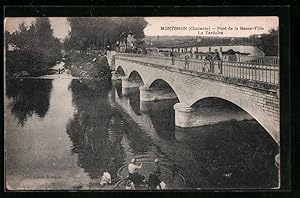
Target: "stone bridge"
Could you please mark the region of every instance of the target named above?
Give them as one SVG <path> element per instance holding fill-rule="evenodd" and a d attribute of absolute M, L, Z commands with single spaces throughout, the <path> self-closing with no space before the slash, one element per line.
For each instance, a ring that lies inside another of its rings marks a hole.
<path fill-rule="evenodd" d="M 214 73 L 206 72 L 205 69 L 191 69 L 181 65 L 179 61 L 172 64 L 167 58 L 161 57 L 156 58 L 123 54 L 117 54 L 114 58 L 113 64 L 111 65 L 112 69 L 113 79 L 122 79 L 122 94 L 126 94 L 132 87 L 139 87 L 140 93 L 140 101 L 143 102 L 170 99 L 178 98 L 179 102 L 174 105 L 175 113 L 175 125 L 181 127 L 194 127 L 199 126 L 199 122 L 201 115 L 198 110 L 201 105 L 201 101 L 209 99 L 221 99 L 234 104 L 249 114 L 253 118 L 260 123 L 263 128 L 267 131 L 278 145 L 280 141 L 279 118 L 279 91 L 277 83 L 272 83 L 257 81 L 253 79 L 233 77 L 232 75 L 226 75 L 225 63 L 223 69 L 223 73 Z M 267 76 L 269 70 L 268 66 L 262 66 L 262 76 Z M 239 73 L 239 77 L 250 72 L 251 65 L 247 66 L 244 73 Z M 227 74 L 233 74 L 227 67 Z M 278 78 L 278 74 L 274 73 L 274 79 Z M 199 62 L 199 66 L 203 66 L 203 62 Z M 215 64 L 216 70 L 219 64 Z M 260 72 L 258 77 L 262 78 Z M 253 72 L 257 75 L 257 70 Z"/>

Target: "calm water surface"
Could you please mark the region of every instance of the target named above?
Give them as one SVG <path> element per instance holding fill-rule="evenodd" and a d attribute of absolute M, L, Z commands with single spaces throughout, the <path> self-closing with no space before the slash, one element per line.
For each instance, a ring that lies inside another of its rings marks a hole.
<path fill-rule="evenodd" d="M 121 85 L 117 83 L 57 78 L 59 79 L 39 79 L 7 80 L 5 121 L 6 129 L 5 135 L 6 161 L 6 184 L 9 189 L 102 189 L 99 185 L 99 179 L 104 171 L 110 172 L 113 178 L 113 183 L 117 182 L 117 172 L 124 176 L 126 175 L 126 166 L 132 157 L 136 157 L 139 163 L 144 163 L 141 173 L 148 175 L 153 167 L 152 161 L 159 157 L 163 173 L 161 177 L 171 189 L 196 188 L 200 189 L 217 188 L 275 188 L 278 184 L 278 171 L 274 163 L 274 158 L 278 151 L 278 147 L 267 133 L 255 120 L 241 121 L 230 121 L 218 124 L 190 129 L 182 129 L 174 126 L 174 114 L 173 105 L 179 101 L 173 100 L 140 104 L 138 90 L 132 90 L 129 95 L 122 95 Z"/>

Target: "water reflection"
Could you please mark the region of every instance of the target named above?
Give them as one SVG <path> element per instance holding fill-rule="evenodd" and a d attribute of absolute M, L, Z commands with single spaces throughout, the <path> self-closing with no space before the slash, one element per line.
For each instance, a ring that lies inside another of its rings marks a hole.
<path fill-rule="evenodd" d="M 124 99 L 123 95 L 123 101 L 128 99 L 129 104 L 127 108 L 134 112 L 138 116 L 147 117 L 151 124 L 144 128 L 152 127 L 152 130 L 156 133 L 162 138 L 173 141 L 175 137 L 175 116 L 173 108 L 173 105 L 180 101 L 177 99 L 161 101 L 149 102 L 141 102 L 140 97 L 139 88 L 130 88 L 130 90 Z M 117 93 L 118 91 L 118 85 L 116 85 Z M 119 93 L 117 97 L 120 97 Z M 143 123 L 146 125 L 148 123 Z"/>
<path fill-rule="evenodd" d="M 168 183 L 169 187 L 177 189 L 183 188 L 185 185 L 185 181 L 182 169 L 174 160 L 173 152 L 174 150 L 173 137 L 163 138 L 162 139 L 159 133 L 165 133 L 161 129 L 165 128 L 173 121 L 165 119 L 166 123 L 159 123 L 163 125 L 155 128 L 149 115 L 150 111 L 146 113 L 137 110 L 140 106 L 140 98 L 135 96 L 139 94 L 136 89 L 127 90 L 126 95 L 118 94 L 118 84 L 117 84 L 111 95 L 114 108 L 121 113 L 125 122 L 124 129 L 127 131 L 124 137 L 124 148 L 129 148 L 126 150 L 127 156 L 127 163 L 130 159 L 129 156 L 137 158 L 140 163 L 146 164 L 141 172 L 148 176 L 151 170 L 155 158 L 160 158 L 163 173 L 161 178 Z M 163 110 L 170 106 L 158 102 L 153 105 L 157 108 L 163 107 Z M 170 115 L 165 115 L 170 111 L 161 111 L 158 115 L 162 117 L 170 118 Z M 126 166 L 123 166 L 121 175 L 126 176 Z M 174 130 L 170 129 L 165 134 L 174 134 Z M 160 107 L 156 106 L 160 104 Z"/>
<path fill-rule="evenodd" d="M 113 118 L 113 113 L 108 102 L 107 96 L 111 85 L 106 82 L 84 81 L 73 80 L 70 85 L 73 95 L 73 105 L 77 108 L 73 118 L 67 125 L 67 133 L 73 143 L 72 152 L 78 154 L 78 165 L 84 168 L 86 172 L 88 172 L 91 178 L 98 178 L 104 171 L 108 171 L 114 174 L 122 162 L 122 150 L 120 146 L 122 138 L 118 132 L 118 130 L 114 130 L 114 134 L 109 132 L 114 129 L 114 125 L 119 122 L 116 116 Z"/>
<path fill-rule="evenodd" d="M 141 115 L 140 108 L 140 95 L 139 88 L 133 88 L 128 96 L 129 102 L 132 109 L 135 113 L 137 115 Z"/>
<path fill-rule="evenodd" d="M 167 140 L 174 141 L 175 139 L 175 113 L 173 107 L 173 105 L 180 101 L 176 99 L 174 100 L 169 100 L 156 102 L 152 102 L 148 105 L 149 111 L 147 111 L 147 115 L 148 114 L 155 129 L 160 137 L 165 139 Z"/>
<path fill-rule="evenodd" d="M 113 88 L 111 93 L 113 101 L 115 108 L 115 112 L 118 112 L 122 116 L 121 127 L 130 147 L 130 151 L 135 155 L 147 153 L 152 146 L 153 145 L 152 141 L 149 137 L 140 132 L 146 128 L 147 122 L 144 125 L 135 119 L 142 116 L 139 110 L 139 97 L 136 96 L 137 95 L 139 96 L 138 89 L 133 89 L 129 90 L 128 94 L 124 95 L 120 93 L 120 84 L 116 84 Z"/>
<path fill-rule="evenodd" d="M 42 118 L 45 116 L 49 108 L 49 104 L 52 87 L 52 80 L 48 80 L 26 79 L 23 80 L 6 80 L 6 95 L 10 100 L 12 97 L 12 104 L 13 106 L 11 112 L 18 121 L 18 125 L 19 124 L 23 126 L 26 121 L 27 121 L 28 117 L 32 117 L 34 113 L 38 117 Z"/>
<path fill-rule="evenodd" d="M 189 169 L 189 175 L 193 175 L 190 185 L 200 185 L 205 188 L 215 187 L 220 188 L 236 187 L 241 188 L 268 188 L 276 186 L 278 178 L 274 164 L 274 158 L 278 151 L 278 147 L 272 139 L 256 121 L 234 121 L 191 129 L 176 128 L 176 132 L 181 134 L 180 144 L 188 145 L 192 154 L 198 163 L 196 166 L 198 169 Z"/>
<path fill-rule="evenodd" d="M 278 148 L 276 144 L 269 135 L 255 120 L 245 121 L 230 121 L 218 124 L 185 129 L 174 126 L 174 114 L 173 105 L 179 100 L 172 100 L 157 102 L 140 102 L 138 97 L 134 97 L 130 95 L 119 97 L 117 87 L 116 101 L 120 107 L 119 111 L 125 111 L 127 116 L 131 118 L 151 141 L 152 147 L 156 148 L 155 153 L 168 160 L 171 170 L 180 167 L 179 169 L 184 170 L 184 176 L 187 182 L 187 186 L 195 188 L 270 188 L 276 186 L 278 183 L 277 169 L 274 165 L 274 157 L 278 152 Z M 140 112 L 138 113 L 133 109 L 140 103 Z M 133 92 L 133 95 L 138 95 L 138 93 Z M 178 169 L 172 172 L 179 172 Z M 266 179 L 261 180 L 262 177 Z M 176 141 L 174 141 L 176 135 Z"/>
<path fill-rule="evenodd" d="M 247 121 L 231 121 L 213 125 L 187 129 L 178 128 L 174 126 L 174 115 L 173 105 L 179 100 L 173 100 L 145 103 L 140 102 L 138 89 L 129 91 L 123 96 L 121 86 L 118 82 L 113 87 L 110 82 L 85 80 L 59 81 L 29 79 L 22 82 L 7 81 L 7 96 L 13 100 L 11 113 L 19 120 L 20 125 L 15 127 L 20 131 L 25 130 L 23 125 L 27 118 L 35 114 L 39 117 L 44 117 L 44 120 L 36 119 L 29 123 L 28 130 L 32 136 L 24 132 L 22 137 L 18 139 L 10 132 L 9 148 L 15 152 L 9 155 L 11 161 L 10 172 L 15 172 L 24 168 L 18 163 L 12 163 L 20 160 L 13 155 L 21 150 L 28 154 L 29 161 L 36 162 L 36 166 L 30 168 L 36 172 L 47 165 L 50 158 L 48 153 L 56 148 L 60 151 L 68 150 L 68 152 L 56 152 L 52 155 L 58 158 L 54 163 L 63 164 L 62 173 L 67 168 L 75 171 L 75 166 L 68 166 L 71 157 L 77 163 L 76 168 L 82 170 L 92 179 L 99 178 L 105 170 L 110 172 L 113 178 L 116 178 L 118 169 L 124 167 L 123 175 L 127 175 L 126 166 L 132 157 L 136 157 L 139 161 L 146 164 L 143 170 L 144 174 L 148 175 L 155 157 L 160 159 L 163 173 L 162 177 L 172 189 L 172 183 L 178 183 L 173 188 L 266 188 L 275 187 L 278 181 L 277 170 L 274 164 L 274 158 L 278 151 L 278 147 L 267 133 L 255 120 Z M 50 165 L 47 170 L 49 173 L 56 171 Z M 34 140 L 39 147 L 32 147 Z M 52 98 L 48 114 L 50 94 Z M 72 155 L 68 154 L 70 148 Z M 62 87 L 60 83 L 66 83 Z M 36 158 L 38 152 L 40 156 Z"/>

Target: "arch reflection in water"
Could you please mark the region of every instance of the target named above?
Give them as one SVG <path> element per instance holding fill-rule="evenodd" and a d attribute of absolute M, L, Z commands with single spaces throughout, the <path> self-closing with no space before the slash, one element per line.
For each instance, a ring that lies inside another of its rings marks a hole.
<path fill-rule="evenodd" d="M 25 80 L 13 79 L 8 79 L 6 82 L 6 95 L 10 100 L 12 97 L 12 102 L 13 108 L 12 106 L 11 112 L 18 121 L 18 124 L 24 125 L 27 119 L 35 114 L 37 116 L 42 118 L 46 115 L 49 108 L 50 98 L 51 93 L 52 89 L 52 80 L 24 79 Z"/>
<path fill-rule="evenodd" d="M 111 94 L 111 96 L 116 98 L 110 100 L 116 103 L 114 106 L 116 107 L 117 111 L 121 113 L 127 125 L 124 125 L 124 129 L 130 127 L 126 134 L 126 138 L 124 138 L 124 143 L 126 142 L 124 148 L 128 148 L 132 153 L 127 156 L 127 163 L 130 161 L 131 157 L 137 158 L 140 163 L 145 163 L 142 173 L 148 176 L 151 170 L 151 164 L 153 165 L 154 159 L 158 158 L 163 161 L 162 165 L 163 173 L 162 178 L 166 180 L 170 188 L 179 189 L 184 187 L 186 183 L 181 180 L 185 181 L 182 168 L 173 161 L 174 157 L 172 151 L 174 150 L 172 137 L 170 136 L 162 138 L 161 134 L 156 130 L 161 130 L 161 126 L 155 128 L 149 115 L 144 113 L 136 113 L 133 109 L 131 105 L 138 106 L 139 100 L 135 101 L 136 97 L 125 96 L 119 97 L 116 89 L 115 94 Z M 126 176 L 126 164 L 120 171 L 123 176 Z M 158 108 L 157 104 L 155 109 Z"/>
<path fill-rule="evenodd" d="M 147 128 L 147 126 L 142 124 L 143 122 L 143 115 L 140 113 L 139 108 L 138 101 L 139 103 L 139 97 L 135 95 L 138 93 L 138 89 L 134 88 L 130 88 L 130 94 L 125 96 L 121 95 L 118 94 L 118 90 L 120 86 L 120 84 L 117 85 L 115 85 L 115 88 L 111 91 L 115 94 L 112 94 L 114 98 L 114 106 L 116 107 L 115 111 L 121 114 L 123 118 L 123 120 L 122 124 L 126 125 L 128 127 L 122 127 L 124 133 L 129 140 L 129 143 L 132 147 L 131 151 L 136 154 L 144 153 L 148 151 L 151 144 L 151 139 L 139 132 L 142 128 L 143 129 Z"/>
<path fill-rule="evenodd" d="M 127 97 L 116 98 L 116 102 L 127 112 L 126 115 L 132 118 L 145 132 L 151 139 L 153 143 L 158 146 L 163 155 L 169 157 L 171 162 L 184 170 L 184 176 L 187 181 L 187 186 L 191 187 L 212 188 L 225 188 L 229 187 L 240 188 L 254 188 L 259 187 L 264 188 L 268 188 L 277 186 L 277 170 L 274 164 L 274 158 L 278 151 L 278 147 L 274 141 L 254 119 L 238 121 L 232 120 L 225 120 L 221 123 L 185 129 L 176 127 L 175 133 L 177 137 L 181 135 L 175 142 L 169 141 L 161 141 L 164 139 L 168 140 L 168 138 L 163 137 L 162 132 L 166 131 L 172 134 L 172 123 L 174 127 L 174 119 L 172 119 L 173 110 L 172 105 L 177 101 L 170 101 L 168 105 L 166 101 L 156 102 L 140 102 L 141 111 L 141 115 L 135 114 L 132 109 Z M 194 105 L 198 108 L 216 108 L 224 106 L 224 102 L 217 99 L 211 99 Z M 229 103 L 226 109 L 234 112 L 238 109 L 233 105 Z M 167 122 L 162 120 L 170 118 L 169 127 L 165 127 Z M 169 106 L 169 110 L 164 110 L 164 105 Z M 222 114 L 214 116 L 227 116 Z M 265 180 L 261 180 L 262 176 Z M 212 111 L 212 109 L 206 109 Z"/>
<path fill-rule="evenodd" d="M 67 93 L 69 100 L 63 100 L 70 111 L 70 117 L 64 115 L 65 120 L 70 119 L 68 123 L 62 122 L 60 126 L 56 126 L 57 116 L 59 106 L 55 106 L 59 101 L 60 93 L 67 92 L 66 88 L 70 82 L 60 80 L 53 84 L 53 90 L 49 91 L 51 86 L 39 85 L 53 94 L 56 102 L 51 104 L 50 111 L 53 116 L 45 116 L 43 120 L 54 125 L 57 137 L 53 138 L 52 128 L 49 129 L 49 133 L 40 133 L 36 128 L 30 128 L 34 133 L 22 134 L 24 138 L 10 138 L 10 148 L 15 150 L 15 144 L 24 145 L 23 152 L 28 145 L 34 145 L 30 142 L 43 138 L 43 146 L 34 148 L 43 148 L 45 154 L 40 166 L 34 151 L 31 159 L 36 160 L 40 167 L 44 167 L 49 157 L 47 151 L 57 147 L 57 164 L 62 167 L 64 171 L 69 173 L 74 167 L 67 166 L 68 161 L 62 162 L 63 158 L 70 160 L 69 152 L 63 152 L 67 145 L 57 142 L 57 138 L 65 136 L 65 128 L 68 135 L 64 141 L 75 155 L 78 166 L 83 168 L 92 180 L 100 177 L 105 170 L 111 173 L 112 178 L 116 178 L 116 173 L 120 167 L 125 167 L 132 157 L 136 157 L 140 163 L 145 163 L 144 172 L 147 176 L 151 170 L 154 159 L 160 158 L 164 176 L 161 177 L 169 183 L 176 182 L 180 185 L 173 188 L 233 188 L 268 188 L 277 186 L 277 170 L 274 163 L 274 157 L 278 150 L 277 146 L 258 123 L 254 120 L 238 121 L 227 121 L 222 123 L 187 129 L 175 128 L 175 135 L 181 134 L 181 139 L 174 140 L 174 110 L 172 106 L 176 101 L 169 100 L 146 103 L 139 102 L 139 92 L 134 92 L 125 96 L 118 94 L 118 87 L 111 87 L 110 82 L 72 80 L 68 90 L 73 93 Z M 7 96 L 13 98 L 18 95 L 10 91 L 19 89 L 8 89 Z M 35 125 L 43 124 L 42 119 L 33 119 Z M 186 186 L 180 181 L 176 175 L 182 176 L 186 181 Z M 23 169 L 17 166 L 10 173 L 15 173 Z M 47 83 L 52 81 L 39 80 L 35 83 Z M 9 155 L 13 158 L 12 163 L 21 158 L 15 158 L 16 155 Z M 29 102 L 31 109 L 40 109 Z M 60 83 L 69 83 L 64 85 L 60 90 Z M 32 99 L 23 93 L 28 100 Z M 26 113 L 28 109 L 20 109 Z M 73 178 L 79 171 L 76 170 Z M 61 181 L 66 182 L 63 176 Z M 32 92 L 35 90 L 29 90 L 25 92 Z M 41 95 L 33 93 L 36 97 Z M 52 142 L 46 138 L 52 138 Z M 34 166 L 30 168 L 36 171 Z M 71 170 L 65 171 L 65 167 Z M 128 174 L 124 168 L 124 174 Z"/>
<path fill-rule="evenodd" d="M 140 105 L 144 114 L 148 115 L 154 128 L 157 132 L 160 137 L 168 140 L 173 141 L 175 140 L 175 113 L 173 107 L 178 101 L 178 99 L 172 99 L 170 100 L 161 101 L 149 102 L 141 102 Z"/>

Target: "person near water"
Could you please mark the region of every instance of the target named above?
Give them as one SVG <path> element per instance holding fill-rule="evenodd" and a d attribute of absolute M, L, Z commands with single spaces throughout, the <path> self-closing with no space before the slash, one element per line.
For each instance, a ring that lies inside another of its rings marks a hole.
<path fill-rule="evenodd" d="M 154 170 L 150 172 L 149 177 L 148 184 L 150 188 L 151 189 L 153 190 L 157 188 L 158 186 L 158 189 L 162 189 L 160 185 L 161 181 L 159 177 L 161 175 L 161 171 L 159 163 L 159 161 L 160 160 L 156 159 L 154 160 L 155 166 Z"/>
<path fill-rule="evenodd" d="M 138 173 L 138 169 L 139 171 L 142 167 L 142 164 L 138 165 L 136 163 L 136 159 L 133 158 L 129 164 L 128 167 L 129 176 L 128 179 L 130 180 L 135 184 L 141 183 L 145 182 L 145 176 L 143 175 Z"/>
<path fill-rule="evenodd" d="M 159 160 L 157 159 L 154 160 L 155 165 L 155 169 L 154 172 L 156 176 L 157 174 L 158 178 L 161 174 L 161 171 L 159 163 Z"/>
<path fill-rule="evenodd" d="M 101 178 L 100 186 L 101 185 L 102 186 L 106 184 L 111 184 L 112 183 L 111 178 L 111 177 L 110 173 L 106 172 L 104 172 Z"/>

